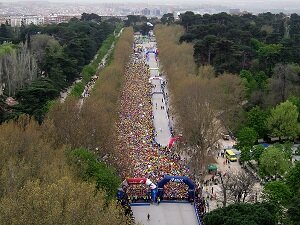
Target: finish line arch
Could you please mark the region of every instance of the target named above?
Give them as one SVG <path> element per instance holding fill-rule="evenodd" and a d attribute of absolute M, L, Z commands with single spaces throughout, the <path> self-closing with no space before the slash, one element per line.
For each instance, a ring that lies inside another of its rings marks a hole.
<path fill-rule="evenodd" d="M 195 196 L 195 185 L 190 178 L 189 178 L 185 176 L 172 176 L 166 175 L 162 180 L 158 182 L 157 187 L 157 197 L 159 197 L 162 199 L 163 199 L 164 191 L 164 185 L 168 183 L 169 182 L 184 183 L 189 186 L 188 193 L 188 199 L 189 201 L 193 201 Z"/>

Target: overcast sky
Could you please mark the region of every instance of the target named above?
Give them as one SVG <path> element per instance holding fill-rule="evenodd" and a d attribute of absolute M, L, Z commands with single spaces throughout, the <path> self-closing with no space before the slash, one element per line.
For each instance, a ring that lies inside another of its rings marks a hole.
<path fill-rule="evenodd" d="M 288 9 L 295 8 L 300 8 L 300 0 L 0 0 L 0 2 L 9 2 L 24 1 L 24 2 L 28 1 L 32 2 L 33 1 L 38 1 L 59 2 L 82 3 L 94 3 L 98 2 L 101 3 L 105 2 L 112 3 L 138 2 L 140 3 L 158 4 L 162 5 L 165 4 L 189 4 L 187 3 L 194 4 L 207 4 L 220 5 L 227 6 L 233 8 L 260 8 L 264 9 L 268 8 L 272 9 L 273 8 L 283 8 L 281 9 L 290 8 Z"/>

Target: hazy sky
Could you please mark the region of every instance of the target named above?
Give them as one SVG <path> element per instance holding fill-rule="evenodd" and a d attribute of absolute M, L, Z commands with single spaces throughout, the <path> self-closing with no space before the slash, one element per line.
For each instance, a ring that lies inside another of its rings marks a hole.
<path fill-rule="evenodd" d="M 220 4 L 242 4 L 246 5 L 251 4 L 258 4 L 267 5 L 278 4 L 287 5 L 292 4 L 294 5 L 298 3 L 299 5 L 300 0 L 149 0 L 149 3 L 157 4 L 158 3 L 162 4 L 167 3 L 165 4 L 176 3 L 188 3 L 186 2 L 197 4 L 205 3 Z M 134 2 L 147 3 L 148 0 L 0 0 L 0 2 L 8 2 L 25 1 L 23 2 L 30 1 L 39 1 L 60 2 L 69 2 L 78 3 L 82 2 L 86 3 L 91 2 L 100 2 L 98 3 L 107 2 L 121 3 L 128 2 Z"/>
<path fill-rule="evenodd" d="M 272 8 L 287 9 L 300 8 L 300 0 L 0 0 L 0 2 L 9 2 L 24 1 L 22 2 L 31 1 L 29 2 L 37 1 L 60 2 L 81 3 L 104 3 L 102 2 L 115 3 L 136 2 L 148 4 L 161 4 L 159 5 L 168 4 L 198 4 L 196 5 L 205 4 L 209 4 L 227 6 L 233 8 L 239 8 L 244 9 L 251 8 L 274 9 Z"/>

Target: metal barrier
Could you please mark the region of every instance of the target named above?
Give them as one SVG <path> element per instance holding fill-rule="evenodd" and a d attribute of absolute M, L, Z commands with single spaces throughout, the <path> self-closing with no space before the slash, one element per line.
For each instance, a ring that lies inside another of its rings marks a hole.
<path fill-rule="evenodd" d="M 193 206 L 194 204 L 194 209 L 196 214 L 198 225 L 202 225 L 200 217 L 198 211 L 195 201 L 194 203 Z"/>

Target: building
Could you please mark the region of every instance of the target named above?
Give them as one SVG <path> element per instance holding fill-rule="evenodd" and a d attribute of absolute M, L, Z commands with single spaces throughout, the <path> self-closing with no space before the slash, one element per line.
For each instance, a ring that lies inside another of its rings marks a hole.
<path fill-rule="evenodd" d="M 15 27 L 19 27 L 23 24 L 26 25 L 35 24 L 33 25 L 51 24 L 55 24 L 67 22 L 71 19 L 75 17 L 79 19 L 81 18 L 81 15 L 64 15 L 52 14 L 48 16 L 45 16 L 29 15 L 19 16 L 13 16 L 1 17 L 0 20 L 0 24 L 4 24 L 7 22 L 10 26 Z"/>
<path fill-rule="evenodd" d="M 144 8 L 141 12 L 142 15 L 146 16 L 150 16 L 151 12 L 150 9 L 146 8 Z"/>
<path fill-rule="evenodd" d="M 153 9 L 153 11 L 152 11 L 154 16 L 160 17 L 161 16 L 161 12 L 160 9 Z"/>
<path fill-rule="evenodd" d="M 75 17 L 76 18 L 80 19 L 81 17 L 81 15 L 64 15 L 52 14 L 48 16 L 45 16 L 44 19 L 44 24 L 55 24 L 68 22 L 73 18 Z"/>
<path fill-rule="evenodd" d="M 6 22 L 8 22 L 6 18 L 4 17 L 2 18 L 0 18 L 0 24 L 6 24 Z"/>
<path fill-rule="evenodd" d="M 8 24 L 13 27 L 20 27 L 22 24 L 27 25 L 33 24 L 36 25 L 40 25 L 44 23 L 44 18 L 43 16 L 31 15 L 26 15 L 24 16 L 11 16 L 2 18 L 2 21 L 7 21 Z"/>

